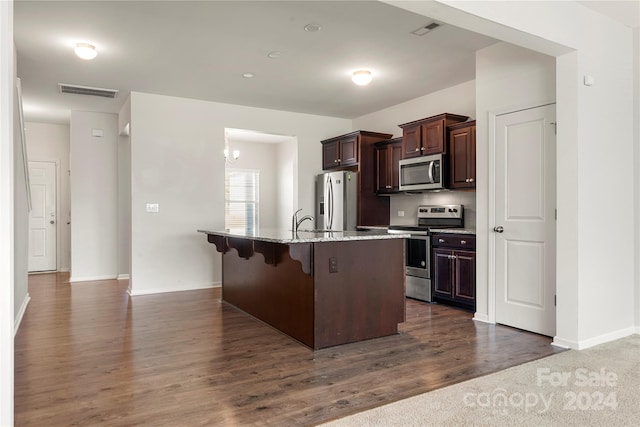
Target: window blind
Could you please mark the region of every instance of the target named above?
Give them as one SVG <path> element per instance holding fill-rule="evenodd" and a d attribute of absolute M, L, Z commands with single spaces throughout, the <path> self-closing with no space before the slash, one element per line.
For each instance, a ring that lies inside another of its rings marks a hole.
<path fill-rule="evenodd" d="M 245 229 L 250 232 L 254 230 L 258 227 L 258 223 L 259 181 L 259 171 L 253 170 L 225 169 L 225 228 L 234 228 Z"/>

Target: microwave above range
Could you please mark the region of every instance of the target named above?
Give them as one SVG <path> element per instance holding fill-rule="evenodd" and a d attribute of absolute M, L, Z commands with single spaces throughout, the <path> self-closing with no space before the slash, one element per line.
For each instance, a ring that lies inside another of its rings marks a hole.
<path fill-rule="evenodd" d="M 443 160 L 443 154 L 436 154 L 420 157 L 400 160 L 399 165 L 399 191 L 437 190 L 446 188 L 445 183 L 445 163 Z"/>

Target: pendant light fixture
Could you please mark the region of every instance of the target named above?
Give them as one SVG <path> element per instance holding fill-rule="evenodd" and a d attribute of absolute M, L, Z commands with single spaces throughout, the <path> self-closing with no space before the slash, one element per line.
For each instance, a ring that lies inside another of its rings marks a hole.
<path fill-rule="evenodd" d="M 228 139 L 228 132 L 225 128 L 225 133 L 224 144 L 225 142 L 224 154 L 225 162 L 229 163 L 233 163 L 235 161 L 239 158 L 240 154 L 239 150 L 235 150 L 231 151 L 232 157 L 231 159 L 229 155 L 230 153 Z"/>

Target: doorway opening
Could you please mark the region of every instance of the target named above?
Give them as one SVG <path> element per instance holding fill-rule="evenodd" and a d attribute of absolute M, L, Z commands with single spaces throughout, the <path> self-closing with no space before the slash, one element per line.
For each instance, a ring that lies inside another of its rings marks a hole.
<path fill-rule="evenodd" d="M 225 128 L 225 149 L 228 154 L 225 161 L 225 212 L 226 222 L 225 227 L 247 225 L 251 224 L 255 227 L 272 228 L 286 228 L 297 205 L 298 147 L 297 137 L 244 129 Z"/>

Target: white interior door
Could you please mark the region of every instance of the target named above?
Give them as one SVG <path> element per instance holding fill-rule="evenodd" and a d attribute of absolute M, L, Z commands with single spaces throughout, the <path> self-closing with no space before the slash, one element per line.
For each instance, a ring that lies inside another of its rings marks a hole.
<path fill-rule="evenodd" d="M 57 232 L 56 189 L 56 164 L 49 162 L 29 162 L 30 185 L 32 198 L 32 209 L 29 222 L 29 247 L 28 268 L 29 272 L 46 271 L 52 271 L 57 269 L 57 242 L 56 238 Z"/>
<path fill-rule="evenodd" d="M 496 298 L 495 314 L 496 322 L 549 336 L 555 335 L 556 225 L 555 221 L 556 189 L 555 104 L 496 116 L 495 129 L 495 252 Z"/>

